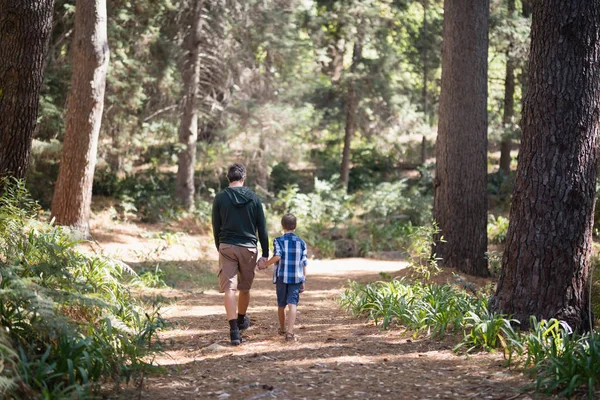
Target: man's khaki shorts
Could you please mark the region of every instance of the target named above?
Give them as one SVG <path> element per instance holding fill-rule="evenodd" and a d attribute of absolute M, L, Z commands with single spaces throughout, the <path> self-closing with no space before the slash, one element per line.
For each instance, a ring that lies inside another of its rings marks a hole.
<path fill-rule="evenodd" d="M 255 275 L 255 268 L 257 260 L 257 248 L 251 248 L 221 243 L 219 246 L 219 265 L 220 269 L 218 274 L 219 278 L 220 292 L 224 292 L 227 290 L 238 290 L 244 292 L 250 291 Z"/>

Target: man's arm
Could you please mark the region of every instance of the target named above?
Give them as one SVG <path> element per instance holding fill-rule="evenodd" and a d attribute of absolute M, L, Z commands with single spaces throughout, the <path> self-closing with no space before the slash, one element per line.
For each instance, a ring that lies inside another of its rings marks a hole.
<path fill-rule="evenodd" d="M 213 202 L 212 213 L 212 223 L 214 239 L 217 250 L 219 249 L 219 237 L 221 226 L 221 220 L 220 215 L 219 204 L 217 200 L 219 196 L 216 196 Z"/>
<path fill-rule="evenodd" d="M 259 241 L 261 246 L 262 254 L 262 258 L 269 258 L 269 249 L 268 234 L 266 225 L 266 221 L 263 209 L 262 204 L 257 197 L 257 208 L 258 206 L 257 215 L 257 226 Z"/>

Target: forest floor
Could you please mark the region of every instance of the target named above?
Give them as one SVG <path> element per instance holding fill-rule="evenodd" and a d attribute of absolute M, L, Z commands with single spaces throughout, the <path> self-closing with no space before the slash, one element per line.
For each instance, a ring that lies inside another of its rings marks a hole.
<path fill-rule="evenodd" d="M 105 253 L 113 254 L 132 264 L 156 263 L 178 270 L 180 279 L 173 288 L 153 289 L 142 294 L 149 296 L 161 295 L 168 300 L 161 313 L 172 325 L 160 334 L 164 349 L 154 361 L 163 368 L 163 372 L 147 376 L 141 391 L 127 386 L 119 397 L 162 400 L 189 399 L 343 399 L 347 398 L 418 399 L 541 399 L 530 391 L 520 392 L 521 387 L 532 382 L 518 372 L 504 367 L 502 354 L 480 353 L 467 356 L 452 353 L 455 339 L 449 338 L 441 342 L 417 337 L 397 329 L 382 330 L 363 319 L 357 319 L 341 310 L 337 301 L 348 280 L 367 282 L 381 279 L 380 271 L 394 276 L 407 274 L 404 262 L 367 259 L 310 260 L 306 288 L 301 298 L 297 323 L 298 342 L 286 342 L 276 333 L 278 328 L 274 287 L 271 280 L 271 270 L 257 273 L 248 314 L 253 325 L 242 334 L 245 341 L 240 347 L 229 346 L 228 328 L 220 295 L 216 289 L 216 252 L 205 234 L 191 231 L 174 239 L 156 233 L 165 228 L 160 226 L 128 224 L 114 225 L 96 221 L 94 228 L 96 242 Z M 435 279 L 439 281 L 451 280 L 451 273 L 447 271 Z M 209 276 L 205 279 L 195 279 L 193 274 Z M 186 227 L 170 227 L 182 231 Z"/>

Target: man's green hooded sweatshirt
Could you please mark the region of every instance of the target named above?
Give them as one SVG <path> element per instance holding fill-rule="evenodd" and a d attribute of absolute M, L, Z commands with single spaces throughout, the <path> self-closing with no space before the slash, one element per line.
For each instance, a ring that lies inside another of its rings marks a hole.
<path fill-rule="evenodd" d="M 223 191 L 217 194 L 214 200 L 212 214 L 212 219 L 214 238 L 217 249 L 220 243 L 224 243 L 236 245 L 244 247 L 257 247 L 257 242 L 259 239 L 263 257 L 268 257 L 269 253 L 269 249 L 268 236 L 263 208 L 260 200 L 252 190 L 243 186 L 238 187 L 229 187 Z"/>

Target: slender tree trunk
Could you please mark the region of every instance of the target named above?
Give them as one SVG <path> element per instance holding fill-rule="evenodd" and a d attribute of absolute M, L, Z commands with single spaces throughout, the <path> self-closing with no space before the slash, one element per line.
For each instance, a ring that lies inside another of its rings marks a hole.
<path fill-rule="evenodd" d="M 344 144 L 342 156 L 342 161 L 340 171 L 340 179 L 347 191 L 349 182 L 351 143 L 353 137 L 356 130 L 356 115 L 358 106 L 358 102 L 356 90 L 356 79 L 354 76 L 357 66 L 362 56 L 362 39 L 359 31 L 359 36 L 354 44 L 352 62 L 350 69 L 350 73 L 351 75 L 348 81 L 347 98 L 346 97 L 345 112 L 346 116 L 345 127 Z"/>
<path fill-rule="evenodd" d="M 429 116 L 430 112 L 429 107 L 428 84 L 429 67 L 428 58 L 428 49 L 426 44 L 425 44 L 428 31 L 428 23 L 427 18 L 428 4 L 428 0 L 423 0 L 423 21 L 421 38 L 423 70 L 423 87 L 422 92 L 423 104 L 423 108 L 425 123 L 429 125 L 430 124 L 430 120 Z"/>
<path fill-rule="evenodd" d="M 531 17 L 532 13 L 532 4 L 534 0 L 522 0 L 522 15 L 527 18 Z"/>
<path fill-rule="evenodd" d="M 423 0 L 423 21 L 421 38 L 423 70 L 423 87 L 422 91 L 424 120 L 425 124 L 430 125 L 430 112 L 429 107 L 428 84 L 429 67 L 428 58 L 428 49 L 425 43 L 428 30 L 427 12 L 428 10 L 428 0 Z M 422 136 L 421 157 L 421 164 L 424 165 L 427 159 L 427 140 L 425 135 Z"/>
<path fill-rule="evenodd" d="M 106 77 L 109 61 L 109 51 L 107 37 L 107 23 L 106 0 L 75 0 L 75 31 L 73 41 L 73 67 L 71 85 L 67 100 L 66 129 L 60 167 L 52 204 L 52 214 L 57 224 L 71 227 L 89 235 L 89 221 L 93 179 L 96 162 L 98 140 L 103 111 Z"/>
<path fill-rule="evenodd" d="M 486 181 L 487 177 L 487 63 L 489 2 L 485 0 L 478 1 L 462 0 L 445 0 L 444 7 L 442 60 L 442 83 L 440 96 L 438 137 L 436 148 L 436 170 L 434 204 L 434 216 L 444 240 L 437 239 L 435 252 L 444 265 L 472 275 L 488 276 L 486 253 L 487 249 L 487 235 L 486 231 L 487 207 Z"/>
<path fill-rule="evenodd" d="M 194 208 L 194 175 L 196 160 L 196 148 L 198 133 L 198 98 L 200 78 L 200 49 L 202 25 L 202 0 L 195 0 L 193 6 L 191 28 L 184 42 L 185 57 L 183 63 L 183 71 L 184 95 L 182 103 L 182 115 L 179 130 L 179 143 L 183 146 L 178 156 L 178 167 L 176 183 L 176 198 L 185 209 L 190 210 Z"/>
<path fill-rule="evenodd" d="M 511 123 L 514 116 L 514 103 L 515 81 L 515 63 L 511 52 L 513 45 L 511 41 L 506 51 L 506 63 L 505 86 L 505 90 L 503 116 L 503 124 L 505 128 Z M 500 157 L 499 168 L 506 175 L 510 174 L 511 154 L 510 156 L 512 139 L 509 137 L 505 137 L 501 140 L 500 151 Z M 515 10 L 515 0 L 508 0 L 508 10 L 509 18 L 512 18 Z"/>
<path fill-rule="evenodd" d="M 54 0 L 0 0 L 0 176 L 12 176 L 18 178 L 24 178 L 28 167 L 32 141 L 38 115 L 40 89 L 43 81 L 45 61 L 47 55 L 49 39 L 52 27 Z"/>
<path fill-rule="evenodd" d="M 531 39 L 529 78 L 530 85 L 523 110 L 523 134 L 501 275 L 493 305 L 495 309 L 512 315 L 527 328 L 531 314 L 539 318 L 556 318 L 564 320 L 575 329 L 590 329 L 592 323 L 588 313 L 589 302 L 588 294 L 590 258 L 592 251 L 592 233 L 598 158 L 600 103 L 600 0 L 541 0 L 534 3 Z"/>

